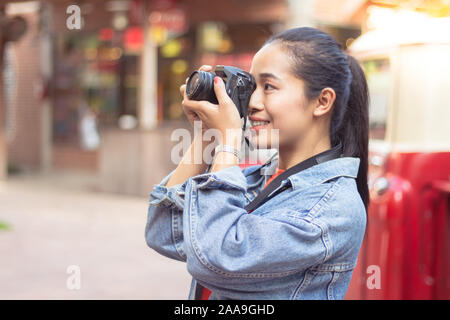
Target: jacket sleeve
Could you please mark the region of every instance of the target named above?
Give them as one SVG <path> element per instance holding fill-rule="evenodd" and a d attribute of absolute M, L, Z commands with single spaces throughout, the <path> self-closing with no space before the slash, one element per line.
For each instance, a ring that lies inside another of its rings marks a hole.
<path fill-rule="evenodd" d="M 181 261 L 186 261 L 186 256 L 183 247 L 183 222 L 182 218 L 184 205 L 185 183 L 176 185 L 169 188 L 165 186 L 173 173 L 173 170 L 169 175 L 162 180 L 160 184 L 156 185 L 150 195 L 150 201 L 148 209 L 148 214 L 145 232 L 145 236 L 148 246 L 164 256 Z"/>
<path fill-rule="evenodd" d="M 301 217 L 297 213 L 286 208 L 277 208 L 265 214 L 248 214 L 244 207 L 246 203 L 244 195 L 247 188 L 246 178 L 237 165 L 220 171 L 201 175 L 188 179 L 185 191 L 185 205 L 183 218 L 185 246 L 188 271 L 201 283 L 211 288 L 228 289 L 235 289 L 241 285 L 294 274 L 316 264 L 323 262 L 326 256 L 326 248 L 323 242 L 323 227 Z"/>

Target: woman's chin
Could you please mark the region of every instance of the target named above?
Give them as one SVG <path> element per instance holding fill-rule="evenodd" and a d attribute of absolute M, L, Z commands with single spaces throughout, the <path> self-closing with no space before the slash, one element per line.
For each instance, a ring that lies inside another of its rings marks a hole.
<path fill-rule="evenodd" d="M 278 148 L 278 144 L 277 142 L 279 139 L 278 129 L 273 129 L 265 125 L 264 127 L 254 131 L 253 127 L 249 132 L 249 137 L 248 135 L 249 140 L 255 148 L 262 149 L 267 149 Z"/>
<path fill-rule="evenodd" d="M 271 149 L 272 147 L 272 146 L 271 142 L 265 139 L 254 136 L 255 137 L 251 137 L 249 140 L 253 147 L 257 148 L 258 149 Z"/>

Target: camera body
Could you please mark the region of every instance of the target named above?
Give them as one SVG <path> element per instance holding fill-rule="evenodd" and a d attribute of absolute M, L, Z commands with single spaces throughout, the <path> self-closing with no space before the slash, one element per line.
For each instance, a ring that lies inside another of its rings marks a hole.
<path fill-rule="evenodd" d="M 226 91 L 237 108 L 241 117 L 246 121 L 247 115 L 247 110 L 250 98 L 256 87 L 255 80 L 251 74 L 236 67 L 230 66 L 217 65 L 214 71 L 214 73 L 202 71 L 194 71 L 187 80 L 186 93 L 190 100 L 205 100 L 215 104 L 218 104 L 217 98 L 214 91 L 214 77 L 218 76 L 222 78 L 225 84 Z"/>

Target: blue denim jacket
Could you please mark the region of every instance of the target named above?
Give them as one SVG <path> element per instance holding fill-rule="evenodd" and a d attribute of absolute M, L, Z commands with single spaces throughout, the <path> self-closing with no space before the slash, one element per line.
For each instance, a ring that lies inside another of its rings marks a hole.
<path fill-rule="evenodd" d="M 261 166 L 252 166 L 241 170 L 237 165 L 217 172 L 201 174 L 188 179 L 183 183 L 169 188 L 164 187 L 172 173 L 156 186 L 151 194 L 145 236 L 148 245 L 164 256 L 186 262 L 188 271 L 193 277 L 189 298 L 195 298 L 196 282 L 213 291 L 209 299 L 343 299 L 348 287 L 365 231 L 366 210 L 357 190 L 356 179 L 360 159 L 344 157 L 319 164 L 291 176 L 282 182 L 281 187 L 288 183 L 290 187 L 248 214 L 244 207 L 255 198 L 277 166 L 276 160 Z"/>

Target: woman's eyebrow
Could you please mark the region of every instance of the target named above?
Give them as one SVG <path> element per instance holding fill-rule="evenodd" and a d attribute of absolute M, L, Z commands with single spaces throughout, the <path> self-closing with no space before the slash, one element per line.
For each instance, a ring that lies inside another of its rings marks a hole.
<path fill-rule="evenodd" d="M 261 73 L 260 72 L 259 77 L 263 79 L 271 78 L 275 80 L 281 80 L 280 78 L 271 73 Z"/>

